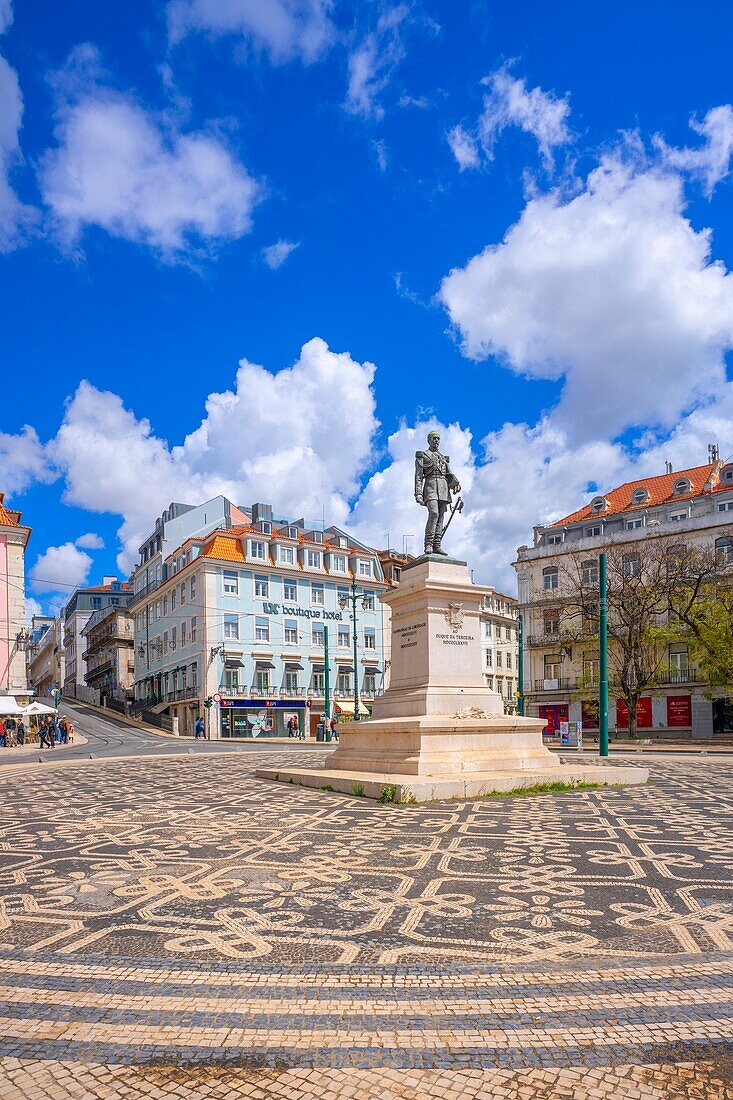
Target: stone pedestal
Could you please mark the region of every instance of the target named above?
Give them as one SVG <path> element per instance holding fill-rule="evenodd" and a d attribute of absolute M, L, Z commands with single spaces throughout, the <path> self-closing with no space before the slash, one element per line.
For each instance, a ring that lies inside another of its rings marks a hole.
<path fill-rule="evenodd" d="M 481 597 L 472 582 L 465 562 L 429 554 L 404 567 L 400 585 L 383 596 L 392 613 L 391 687 L 375 701 L 372 718 L 343 725 L 339 745 L 327 758 L 324 769 L 261 769 L 257 776 L 379 797 L 384 786 L 394 787 L 397 800 L 423 801 L 435 798 L 471 797 L 549 782 L 640 783 L 648 778 L 647 769 L 606 766 L 565 765 L 542 743 L 542 719 L 504 715 L 501 697 L 483 684 L 480 607 Z"/>

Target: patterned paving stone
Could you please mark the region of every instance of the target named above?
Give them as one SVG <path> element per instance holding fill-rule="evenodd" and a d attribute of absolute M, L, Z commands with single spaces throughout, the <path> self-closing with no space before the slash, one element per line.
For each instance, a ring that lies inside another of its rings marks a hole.
<path fill-rule="evenodd" d="M 0 776 L 3 817 L 0 852 L 0 1097 L 309 1097 L 572 1098 L 733 1097 L 733 799 L 725 760 L 656 760 L 649 787 L 411 807 L 393 807 L 256 780 L 254 767 L 303 761 L 304 753 L 284 752 L 108 761 Z"/>

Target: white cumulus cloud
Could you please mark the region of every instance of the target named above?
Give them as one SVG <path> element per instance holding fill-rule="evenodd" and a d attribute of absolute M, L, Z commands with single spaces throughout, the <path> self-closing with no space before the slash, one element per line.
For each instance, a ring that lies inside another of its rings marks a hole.
<path fill-rule="evenodd" d="M 507 128 L 516 127 L 535 138 L 546 170 L 551 171 L 554 166 L 554 149 L 570 142 L 571 136 L 568 124 L 570 109 L 567 97 L 561 98 L 538 87 L 528 89 L 525 80 L 513 76 L 507 66 L 503 66 L 482 80 L 488 89 L 483 101 L 483 109 L 475 126 L 468 130 L 460 124 L 449 131 L 448 142 L 460 168 L 479 167 L 481 151 L 488 160 L 493 159 L 495 146 L 500 136 Z"/>
<path fill-rule="evenodd" d="M 175 44 L 192 32 L 203 32 L 213 37 L 232 35 L 237 36 L 257 49 L 267 52 L 273 63 L 280 64 L 297 57 L 309 64 L 324 54 L 334 40 L 335 31 L 330 18 L 331 0 L 170 0 L 167 9 L 169 38 Z"/>
<path fill-rule="evenodd" d="M 75 541 L 75 546 L 82 549 L 91 550 L 100 550 L 104 548 L 105 544 L 103 539 L 97 534 L 93 532 L 88 532 L 78 537 Z"/>
<path fill-rule="evenodd" d="M 672 426 L 683 412 L 720 387 L 725 379 L 725 353 L 733 341 L 733 282 L 721 263 L 712 261 L 710 232 L 694 229 L 685 215 L 682 183 L 675 174 L 652 169 L 640 170 L 618 158 L 607 160 L 589 176 L 581 192 L 568 200 L 559 190 L 533 198 L 499 244 L 490 245 L 444 279 L 439 294 L 460 337 L 463 353 L 477 360 L 494 356 L 515 372 L 531 378 L 565 380 L 557 421 L 580 438 L 612 438 L 630 425 Z"/>
<path fill-rule="evenodd" d="M 350 54 L 348 61 L 348 85 L 345 107 L 350 113 L 367 118 L 380 119 L 384 114 L 384 109 L 379 99 L 387 87 L 395 70 L 406 54 L 401 34 L 401 28 L 409 13 L 408 5 L 401 4 L 382 11 L 373 30 L 364 36 Z"/>
<path fill-rule="evenodd" d="M 66 247 L 76 246 L 86 228 L 97 227 L 114 236 L 153 247 L 164 259 L 174 260 L 191 249 L 207 248 L 244 236 L 251 228 L 252 212 L 261 190 L 217 130 L 183 131 L 174 118 L 147 110 L 133 95 L 120 92 L 106 83 L 95 47 L 87 45 L 74 50 L 66 69 L 57 79 L 58 97 L 55 147 L 48 150 L 41 160 L 39 180 L 44 202 L 50 207 L 56 232 Z"/>
<path fill-rule="evenodd" d="M 294 242 L 283 239 L 281 239 L 273 244 L 262 249 L 262 254 L 264 262 L 271 270 L 275 270 L 282 266 L 293 251 L 299 247 L 299 242 Z"/>
<path fill-rule="evenodd" d="M 19 434 L 0 433 L 0 490 L 9 493 L 20 493 L 35 482 L 51 482 L 57 476 L 50 462 L 48 452 L 41 442 L 35 429 L 26 424 Z"/>
<path fill-rule="evenodd" d="M 711 195 L 716 185 L 729 174 L 733 152 L 733 108 L 729 103 L 710 109 L 701 122 L 691 121 L 691 128 L 704 140 L 698 148 L 675 148 L 668 145 L 660 135 L 655 136 L 655 144 L 664 162 L 673 168 L 695 175 L 702 179 L 706 194 Z"/>
<path fill-rule="evenodd" d="M 0 253 L 10 251 L 22 242 L 27 231 L 36 219 L 37 213 L 32 207 L 21 202 L 11 182 L 11 175 L 14 169 L 22 163 L 22 156 L 19 137 L 22 123 L 23 100 L 17 74 L 4 58 L 0 56 Z M 13 19 L 12 5 L 9 0 L 0 0 L 0 34 L 7 30 Z"/>
<path fill-rule="evenodd" d="M 29 574 L 34 590 L 38 592 L 57 592 L 69 595 L 74 588 L 83 584 L 87 581 L 92 564 L 92 558 L 87 553 L 77 548 L 71 541 L 57 546 L 50 546 L 38 557 Z"/>
<path fill-rule="evenodd" d="M 270 501 L 278 512 L 317 519 L 324 513 L 334 523 L 348 515 L 349 500 L 357 493 L 361 477 L 373 460 L 373 439 L 378 427 L 372 385 L 375 365 L 357 362 L 347 353 L 335 353 L 318 337 L 305 344 L 296 363 L 275 373 L 242 359 L 233 390 L 208 396 L 205 414 L 199 426 L 176 446 L 156 437 L 148 420 L 137 418 L 116 394 L 100 391 L 87 382 L 81 383 L 66 409 L 62 424 L 51 448 L 65 479 L 65 501 L 90 511 L 122 515 L 120 569 L 126 573 L 136 561 L 138 547 L 149 532 L 156 517 L 172 500 L 197 504 L 221 492 L 241 506 L 260 500 Z"/>

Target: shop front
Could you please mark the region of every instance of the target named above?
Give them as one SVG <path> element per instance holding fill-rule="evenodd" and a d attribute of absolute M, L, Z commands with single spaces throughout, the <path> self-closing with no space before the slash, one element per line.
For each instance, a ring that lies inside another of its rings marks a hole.
<path fill-rule="evenodd" d="M 305 700 L 266 699 L 262 700 L 246 698 L 222 698 L 219 703 L 221 719 L 220 733 L 222 738 L 272 738 L 289 736 L 288 721 L 297 722 L 297 730 L 309 732 L 308 721 L 308 711 Z"/>
<path fill-rule="evenodd" d="M 569 717 L 569 708 L 568 704 L 539 705 L 539 717 L 545 720 L 546 725 L 542 733 L 547 736 L 555 736 L 559 734 L 561 722 L 567 722 Z"/>

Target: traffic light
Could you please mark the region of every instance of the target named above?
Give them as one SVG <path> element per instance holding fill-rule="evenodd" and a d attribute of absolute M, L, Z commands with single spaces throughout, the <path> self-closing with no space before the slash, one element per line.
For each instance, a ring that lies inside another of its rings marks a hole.
<path fill-rule="evenodd" d="M 207 710 L 211 708 L 213 704 L 213 698 L 211 697 L 207 697 L 204 701 L 204 705 Z"/>

